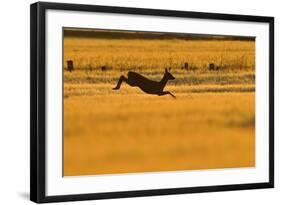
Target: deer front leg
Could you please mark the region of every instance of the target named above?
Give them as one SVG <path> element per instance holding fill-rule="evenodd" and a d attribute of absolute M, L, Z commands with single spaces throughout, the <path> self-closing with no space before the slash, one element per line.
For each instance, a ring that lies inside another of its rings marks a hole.
<path fill-rule="evenodd" d="M 123 81 L 127 82 L 127 78 L 125 76 L 121 75 L 117 84 L 115 88 L 112 89 L 114 90 L 116 90 L 120 89 L 121 85 Z"/>
<path fill-rule="evenodd" d="M 163 92 L 158 95 L 160 96 L 169 94 L 170 95 L 174 98 L 175 98 L 177 97 L 170 92 L 168 91 L 161 91 Z"/>

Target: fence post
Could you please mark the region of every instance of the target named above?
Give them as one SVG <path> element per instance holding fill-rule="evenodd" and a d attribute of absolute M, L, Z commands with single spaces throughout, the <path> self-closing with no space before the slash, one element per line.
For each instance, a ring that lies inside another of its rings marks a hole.
<path fill-rule="evenodd" d="M 188 62 L 185 62 L 184 67 L 187 71 L 188 70 L 189 66 Z"/>
<path fill-rule="evenodd" d="M 209 70 L 215 70 L 215 64 L 214 63 L 210 63 L 209 66 Z"/>
<path fill-rule="evenodd" d="M 67 69 L 70 73 L 71 72 L 74 70 L 73 61 L 72 60 L 68 60 L 67 63 Z"/>

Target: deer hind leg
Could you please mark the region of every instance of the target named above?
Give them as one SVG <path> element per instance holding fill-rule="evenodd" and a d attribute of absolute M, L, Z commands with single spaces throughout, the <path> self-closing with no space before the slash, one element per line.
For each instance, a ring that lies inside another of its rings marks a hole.
<path fill-rule="evenodd" d="M 121 75 L 117 84 L 115 88 L 113 88 L 113 90 L 117 90 L 120 89 L 121 85 L 123 81 L 127 82 L 128 80 L 125 76 Z"/>
<path fill-rule="evenodd" d="M 177 97 L 170 92 L 168 91 L 161 91 L 163 92 L 158 95 L 160 96 L 169 94 L 170 95 L 174 98 L 175 98 Z"/>

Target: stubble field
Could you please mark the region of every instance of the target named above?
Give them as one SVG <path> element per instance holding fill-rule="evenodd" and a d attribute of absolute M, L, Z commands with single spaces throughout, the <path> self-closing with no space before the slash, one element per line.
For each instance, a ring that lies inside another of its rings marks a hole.
<path fill-rule="evenodd" d="M 74 38 L 66 37 L 64 43 L 64 176 L 143 172 L 245 167 L 255 166 L 255 41 L 221 40 L 168 40 L 110 39 Z M 116 91 L 112 90 L 121 74 L 125 75 L 130 70 L 136 71 L 151 79 L 160 80 L 164 73 L 164 68 L 171 68 L 170 71 L 176 79 L 168 82 L 165 88 L 178 98 L 174 99 L 170 96 L 155 96 L 146 94 L 137 88 L 123 84 L 120 90 Z M 66 60 L 73 60 L 75 69 L 72 73 L 66 70 Z M 211 62 L 219 66 L 219 71 L 211 71 L 207 68 Z M 187 69 L 183 67 L 186 62 L 190 65 Z"/>

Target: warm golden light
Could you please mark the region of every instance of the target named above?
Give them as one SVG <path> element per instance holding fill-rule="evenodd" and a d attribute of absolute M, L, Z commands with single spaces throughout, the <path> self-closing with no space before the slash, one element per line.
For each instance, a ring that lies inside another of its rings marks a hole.
<path fill-rule="evenodd" d="M 95 35 L 86 37 L 76 36 L 65 36 L 64 41 L 64 174 L 65 176 L 144 172 L 249 167 L 255 166 L 255 39 L 239 39 L 223 37 L 217 38 L 187 39 L 175 36 L 171 38 L 138 38 L 143 34 L 138 34 L 136 38 L 127 38 L 132 33 L 126 33 L 126 40 L 119 31 L 118 38 L 111 34 L 104 38 L 100 35 Z M 176 100 L 169 95 L 160 96 L 146 94 L 137 87 L 132 87 L 124 82 L 119 90 L 112 90 L 121 75 L 127 76 L 128 71 L 133 71 L 141 74 L 151 80 L 160 81 L 164 74 L 166 67 L 176 80 L 167 81 L 165 89 L 176 95 Z M 67 69 L 67 60 L 73 60 L 73 69 L 70 73 Z"/>

